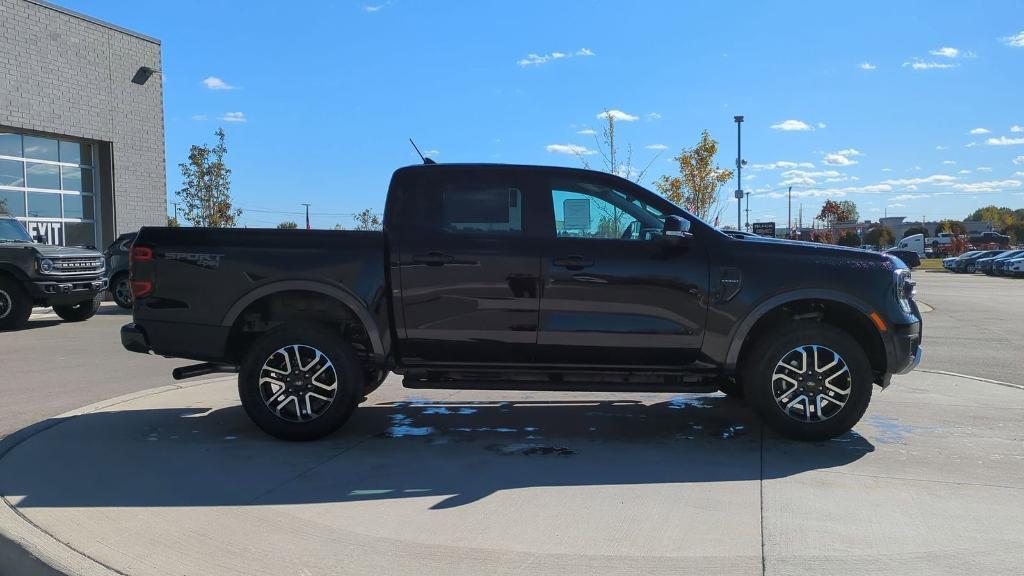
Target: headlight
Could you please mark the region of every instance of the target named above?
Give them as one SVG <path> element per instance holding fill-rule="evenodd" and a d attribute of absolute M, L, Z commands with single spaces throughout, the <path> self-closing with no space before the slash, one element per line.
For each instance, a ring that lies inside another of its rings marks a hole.
<path fill-rule="evenodd" d="M 39 269 L 44 273 L 50 273 L 53 271 L 54 265 L 53 261 L 50 259 L 42 259 L 39 263 Z"/>
<path fill-rule="evenodd" d="M 911 274 L 909 270 L 905 269 L 899 269 L 895 271 L 896 278 L 895 285 L 895 295 L 902 309 L 908 313 L 912 313 L 912 308 L 910 303 L 916 296 L 916 283 L 911 280 Z"/>

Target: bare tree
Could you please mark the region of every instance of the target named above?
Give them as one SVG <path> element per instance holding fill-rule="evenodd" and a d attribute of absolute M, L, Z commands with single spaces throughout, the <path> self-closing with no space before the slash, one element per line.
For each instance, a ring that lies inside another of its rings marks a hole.
<path fill-rule="evenodd" d="M 355 230 L 382 230 L 382 222 L 379 216 L 371 211 L 371 209 L 364 209 L 364 210 L 354 215 L 353 219 L 356 223 Z"/>

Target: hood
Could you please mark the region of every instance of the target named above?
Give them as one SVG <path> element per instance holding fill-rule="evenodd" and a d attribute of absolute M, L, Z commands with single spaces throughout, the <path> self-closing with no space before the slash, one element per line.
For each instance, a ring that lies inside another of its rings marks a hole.
<path fill-rule="evenodd" d="M 97 251 L 84 248 L 56 246 L 44 244 L 27 244 L 19 244 L 25 248 L 23 249 L 34 250 L 40 258 L 54 258 L 95 257 L 99 258 L 103 255 Z"/>
<path fill-rule="evenodd" d="M 761 239 L 750 238 L 740 241 L 750 245 L 751 249 L 766 250 L 777 253 L 786 253 L 792 256 L 796 265 L 799 258 L 801 265 L 809 261 L 817 264 L 834 265 L 851 265 L 857 267 L 870 268 L 881 267 L 890 269 L 906 267 L 904 263 L 894 256 L 883 253 L 855 248 L 812 242 L 769 238 Z"/>

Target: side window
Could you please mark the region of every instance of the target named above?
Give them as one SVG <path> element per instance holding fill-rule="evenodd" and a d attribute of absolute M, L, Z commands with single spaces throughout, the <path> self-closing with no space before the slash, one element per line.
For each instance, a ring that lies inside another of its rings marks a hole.
<path fill-rule="evenodd" d="M 662 213 L 623 193 L 601 185 L 586 182 L 556 181 L 551 184 L 551 196 L 554 218 L 554 229 L 557 237 L 627 240 L 649 240 L 661 234 L 664 220 Z"/>
<path fill-rule="evenodd" d="M 501 234 L 522 233 L 523 229 L 522 194 L 520 189 L 514 186 L 504 186 L 497 184 L 452 183 L 443 186 L 441 202 L 441 230 L 445 232 L 463 233 L 468 232 L 493 233 Z"/>

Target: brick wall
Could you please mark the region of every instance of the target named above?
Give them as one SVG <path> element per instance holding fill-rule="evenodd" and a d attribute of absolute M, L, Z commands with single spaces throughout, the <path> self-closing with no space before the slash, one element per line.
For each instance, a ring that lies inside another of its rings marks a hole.
<path fill-rule="evenodd" d="M 134 230 L 144 225 L 162 225 L 166 223 L 166 188 L 162 91 L 162 76 L 156 73 L 143 85 L 133 84 L 131 79 L 142 65 L 161 70 L 161 48 L 159 42 L 34 0 L 0 0 L 0 127 L 4 127 L 109 142 L 112 148 L 116 234 Z"/>

